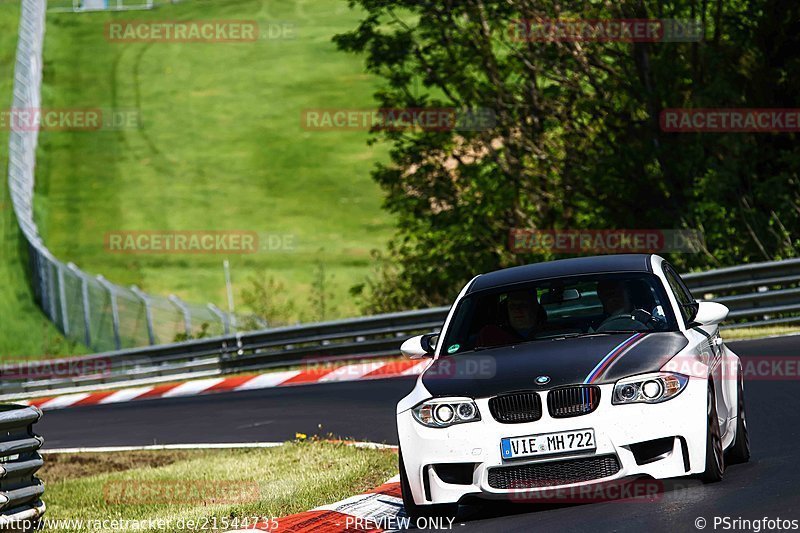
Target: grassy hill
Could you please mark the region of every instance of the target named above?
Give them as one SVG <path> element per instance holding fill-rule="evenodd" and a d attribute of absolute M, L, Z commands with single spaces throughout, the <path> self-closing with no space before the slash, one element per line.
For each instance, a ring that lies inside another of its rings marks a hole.
<path fill-rule="evenodd" d="M 45 47 L 44 106 L 50 108 L 101 108 L 138 109 L 142 127 L 117 131 L 48 131 L 41 134 L 37 178 L 37 215 L 46 243 L 57 256 L 123 285 L 136 284 L 153 294 L 177 294 L 189 302 L 224 304 L 223 255 L 131 255 L 107 252 L 104 243 L 107 232 L 126 231 L 238 230 L 292 237 L 293 248 L 230 256 L 236 299 L 251 277 L 274 278 L 286 287 L 284 296 L 296 304 L 292 320 L 314 319 L 311 291 L 319 263 L 324 265 L 332 309 L 326 318 L 357 314 L 347 290 L 370 272 L 370 250 L 382 247 L 391 233 L 392 221 L 380 208 L 381 194 L 368 175 L 373 162 L 387 158 L 385 149 L 366 146 L 367 132 L 314 132 L 300 127 L 303 110 L 313 108 L 369 108 L 376 83 L 364 74 L 361 59 L 336 51 L 330 37 L 355 25 L 359 17 L 341 0 L 251 0 L 211 1 L 193 0 L 148 11 L 49 15 Z M 275 24 L 290 28 L 289 37 L 237 43 L 109 43 L 105 29 L 107 21 L 179 19 L 257 20 L 263 33 Z"/>
<path fill-rule="evenodd" d="M 36 216 L 45 241 L 56 256 L 125 286 L 135 284 L 154 294 L 176 294 L 190 302 L 226 305 L 222 260 L 230 259 L 237 304 L 252 278 L 274 279 L 284 287 L 274 300 L 295 304 L 287 319 L 293 321 L 318 319 L 314 285 L 324 265 L 324 291 L 328 296 L 326 319 L 358 314 L 347 290 L 370 272 L 370 250 L 383 247 L 392 230 L 392 220 L 380 209 L 381 193 L 368 174 L 373 163 L 386 159 L 386 148 L 366 146 L 366 131 L 310 131 L 301 126 L 303 110 L 319 108 L 370 108 L 376 82 L 363 73 L 362 60 L 336 51 L 330 37 L 355 26 L 359 17 L 341 0 L 193 0 L 152 10 L 118 13 L 49 13 L 45 46 L 43 108 L 136 110 L 140 127 L 118 130 L 41 132 L 37 165 Z M 0 202 L 3 224 L 0 270 L 0 356 L 19 358 L 78 353 L 83 350 L 64 341 L 33 304 L 23 273 L 24 256 L 5 188 Z M 104 242 L 109 231 L 205 231 L 209 230 L 246 231 L 291 238 L 292 247 L 244 255 L 110 254 Z M 120 43 L 107 40 L 106 24 L 111 21 L 256 20 L 262 34 L 277 26 L 290 29 L 282 37 L 235 43 Z M 19 5 L 3 1 L 0 5 L 0 67 L 0 101 L 10 102 Z M 0 157 L 7 168 L 7 132 L 0 130 Z"/>

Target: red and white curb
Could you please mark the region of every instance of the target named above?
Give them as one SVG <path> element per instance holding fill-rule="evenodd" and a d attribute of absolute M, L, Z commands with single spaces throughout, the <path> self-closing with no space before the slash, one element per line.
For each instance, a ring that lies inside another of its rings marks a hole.
<path fill-rule="evenodd" d="M 262 374 L 200 379 L 184 382 L 101 391 L 69 394 L 16 401 L 12 403 L 37 407 L 43 410 L 51 410 L 77 406 L 100 405 L 160 398 L 173 398 L 223 392 L 230 392 L 322 383 L 343 382 L 399 377 L 420 374 L 429 361 L 402 360 L 389 361 L 374 361 L 337 366 L 316 367 L 303 370 L 284 371 Z"/>
<path fill-rule="evenodd" d="M 301 533 L 313 531 L 323 533 L 345 532 L 360 533 L 375 533 L 393 530 L 407 529 L 415 524 L 404 516 L 399 477 L 397 476 L 382 485 L 365 494 L 354 496 L 332 504 L 319 507 L 305 512 L 276 519 L 270 524 L 266 523 L 256 526 L 257 530 L 266 531 Z"/>

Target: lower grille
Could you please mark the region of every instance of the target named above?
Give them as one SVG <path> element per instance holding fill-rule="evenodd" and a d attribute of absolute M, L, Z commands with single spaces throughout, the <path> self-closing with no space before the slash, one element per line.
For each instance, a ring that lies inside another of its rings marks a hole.
<path fill-rule="evenodd" d="M 602 456 L 513 466 L 490 468 L 488 475 L 488 482 L 490 487 L 497 489 L 518 489 L 556 486 L 588 481 L 612 476 L 621 469 L 616 455 L 606 455 Z"/>
<path fill-rule="evenodd" d="M 577 416 L 590 413 L 598 407 L 600 398 L 600 389 L 596 386 L 573 386 L 554 389 L 548 393 L 547 402 L 550 415 L 555 418 L 563 418 Z"/>
<path fill-rule="evenodd" d="M 498 396 L 490 399 L 489 404 L 490 412 L 497 421 L 503 423 L 521 423 L 535 421 L 540 419 L 542 414 L 542 403 L 539 395 L 535 392 L 523 392 Z"/>

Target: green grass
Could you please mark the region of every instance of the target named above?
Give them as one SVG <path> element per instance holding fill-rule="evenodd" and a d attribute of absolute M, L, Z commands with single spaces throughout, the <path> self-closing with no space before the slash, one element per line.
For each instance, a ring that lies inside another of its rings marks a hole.
<path fill-rule="evenodd" d="M 172 527 L 139 529 L 139 531 L 181 531 L 176 525 L 181 520 L 217 519 L 253 516 L 277 518 L 334 502 L 374 488 L 397 473 L 397 455 L 389 450 L 370 450 L 326 442 L 287 443 L 279 448 L 241 450 L 130 452 L 114 454 L 47 455 L 40 476 L 46 484 L 47 517 L 49 521 L 113 519 L 136 520 L 163 519 L 172 521 Z M 100 531 L 85 526 L 80 529 L 73 524 L 69 531 Z M 236 486 L 247 487 L 239 498 L 231 488 Z M 136 501 L 135 494 L 151 494 L 147 501 Z M 207 491 L 207 497 L 198 497 L 198 487 Z M 226 501 L 214 503 L 209 496 L 215 495 Z M 152 497 L 154 491 L 160 491 L 156 498 Z"/>
<path fill-rule="evenodd" d="M 739 340 L 760 338 L 772 336 L 793 335 L 800 334 L 800 326 L 763 326 L 765 327 L 736 328 L 725 330 L 722 335 L 725 340 Z"/>
<path fill-rule="evenodd" d="M 45 355 L 66 355 L 84 351 L 72 343 L 66 342 L 35 304 L 25 274 L 27 255 L 23 247 L 23 239 L 16 223 L 7 188 L 8 148 L 8 128 L 0 128 L 0 170 L 2 177 L 0 192 L 0 363 L 13 359 L 39 358 Z M 0 109 L 7 110 L 11 107 L 13 86 L 13 71 L 15 60 L 20 3 L 3 1 L 0 5 Z"/>
<path fill-rule="evenodd" d="M 359 17 L 341 0 L 192 1 L 147 12 L 48 15 L 43 106 L 50 108 L 138 108 L 144 125 L 140 130 L 83 132 L 42 132 L 38 157 L 36 213 L 45 242 L 58 257 L 123 285 L 136 284 L 154 294 L 177 294 L 190 302 L 225 302 L 221 255 L 122 255 L 106 253 L 103 240 L 108 231 L 241 230 L 294 237 L 295 249 L 229 257 L 237 301 L 250 276 L 273 277 L 283 284 L 296 307 L 290 321 L 317 319 L 311 288 L 317 262 L 322 262 L 329 277 L 326 291 L 332 295 L 326 319 L 359 313 L 347 290 L 362 280 L 371 268 L 369 250 L 383 247 L 392 230 L 392 220 L 380 209 L 381 193 L 368 175 L 373 162 L 386 159 L 386 149 L 366 146 L 367 132 L 314 132 L 301 129 L 300 116 L 306 108 L 371 107 L 375 82 L 364 74 L 360 59 L 336 51 L 329 38 L 355 26 Z M 0 274 L 0 356 L 4 360 L 84 353 L 85 349 L 65 341 L 34 305 L 24 274 L 26 258 L 5 187 L 0 188 L 0 212 L 2 220 Z M 281 20 L 293 26 L 297 38 L 232 44 L 109 43 L 105 38 L 105 22 L 118 19 L 254 19 L 263 25 Z M 0 101 L 10 104 L 19 3 L 3 1 L 0 5 Z M 7 169 L 7 131 L 0 131 L 0 164 Z"/>
<path fill-rule="evenodd" d="M 236 299 L 253 275 L 273 277 L 284 285 L 298 309 L 291 321 L 312 319 L 317 315 L 311 296 L 316 262 L 324 262 L 333 309 L 326 318 L 357 315 L 358 311 L 347 290 L 371 272 L 370 250 L 383 247 L 391 234 L 394 221 L 381 209 L 382 195 L 368 174 L 375 161 L 386 160 L 387 149 L 367 146 L 368 132 L 318 132 L 301 129 L 301 112 L 307 108 L 372 107 L 376 81 L 364 74 L 362 59 L 335 50 L 331 36 L 355 27 L 360 16 L 342 0 L 195 0 L 153 10 L 123 13 L 49 14 L 45 47 L 44 106 L 51 108 L 140 108 L 142 129 L 119 131 L 52 131 L 41 134 L 38 159 L 36 211 L 45 242 L 57 257 L 123 285 L 136 284 L 153 294 L 177 294 L 188 302 L 226 304 L 221 255 L 123 255 L 106 252 L 103 242 L 107 231 L 238 230 L 294 236 L 294 249 L 230 256 Z M 284 21 L 294 25 L 296 38 L 242 43 L 111 43 L 104 38 L 107 20 L 254 19 L 262 23 Z"/>

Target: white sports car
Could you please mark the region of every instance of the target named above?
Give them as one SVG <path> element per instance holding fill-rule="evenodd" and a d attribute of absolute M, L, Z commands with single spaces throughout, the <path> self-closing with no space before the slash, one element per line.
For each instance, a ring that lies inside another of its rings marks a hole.
<path fill-rule="evenodd" d="M 517 267 L 477 276 L 464 287 L 451 308 L 440 335 L 423 335 L 406 340 L 401 349 L 407 357 L 432 359 L 411 393 L 399 402 L 397 409 L 402 494 L 407 514 L 413 517 L 455 515 L 459 501 L 466 497 L 495 499 L 558 489 L 570 489 L 636 477 L 656 479 L 695 475 L 710 483 L 721 479 L 726 465 L 750 459 L 740 360 L 721 340 L 718 325 L 729 313 L 723 304 L 695 300 L 672 266 L 657 255 L 641 254 L 577 258 Z"/>

